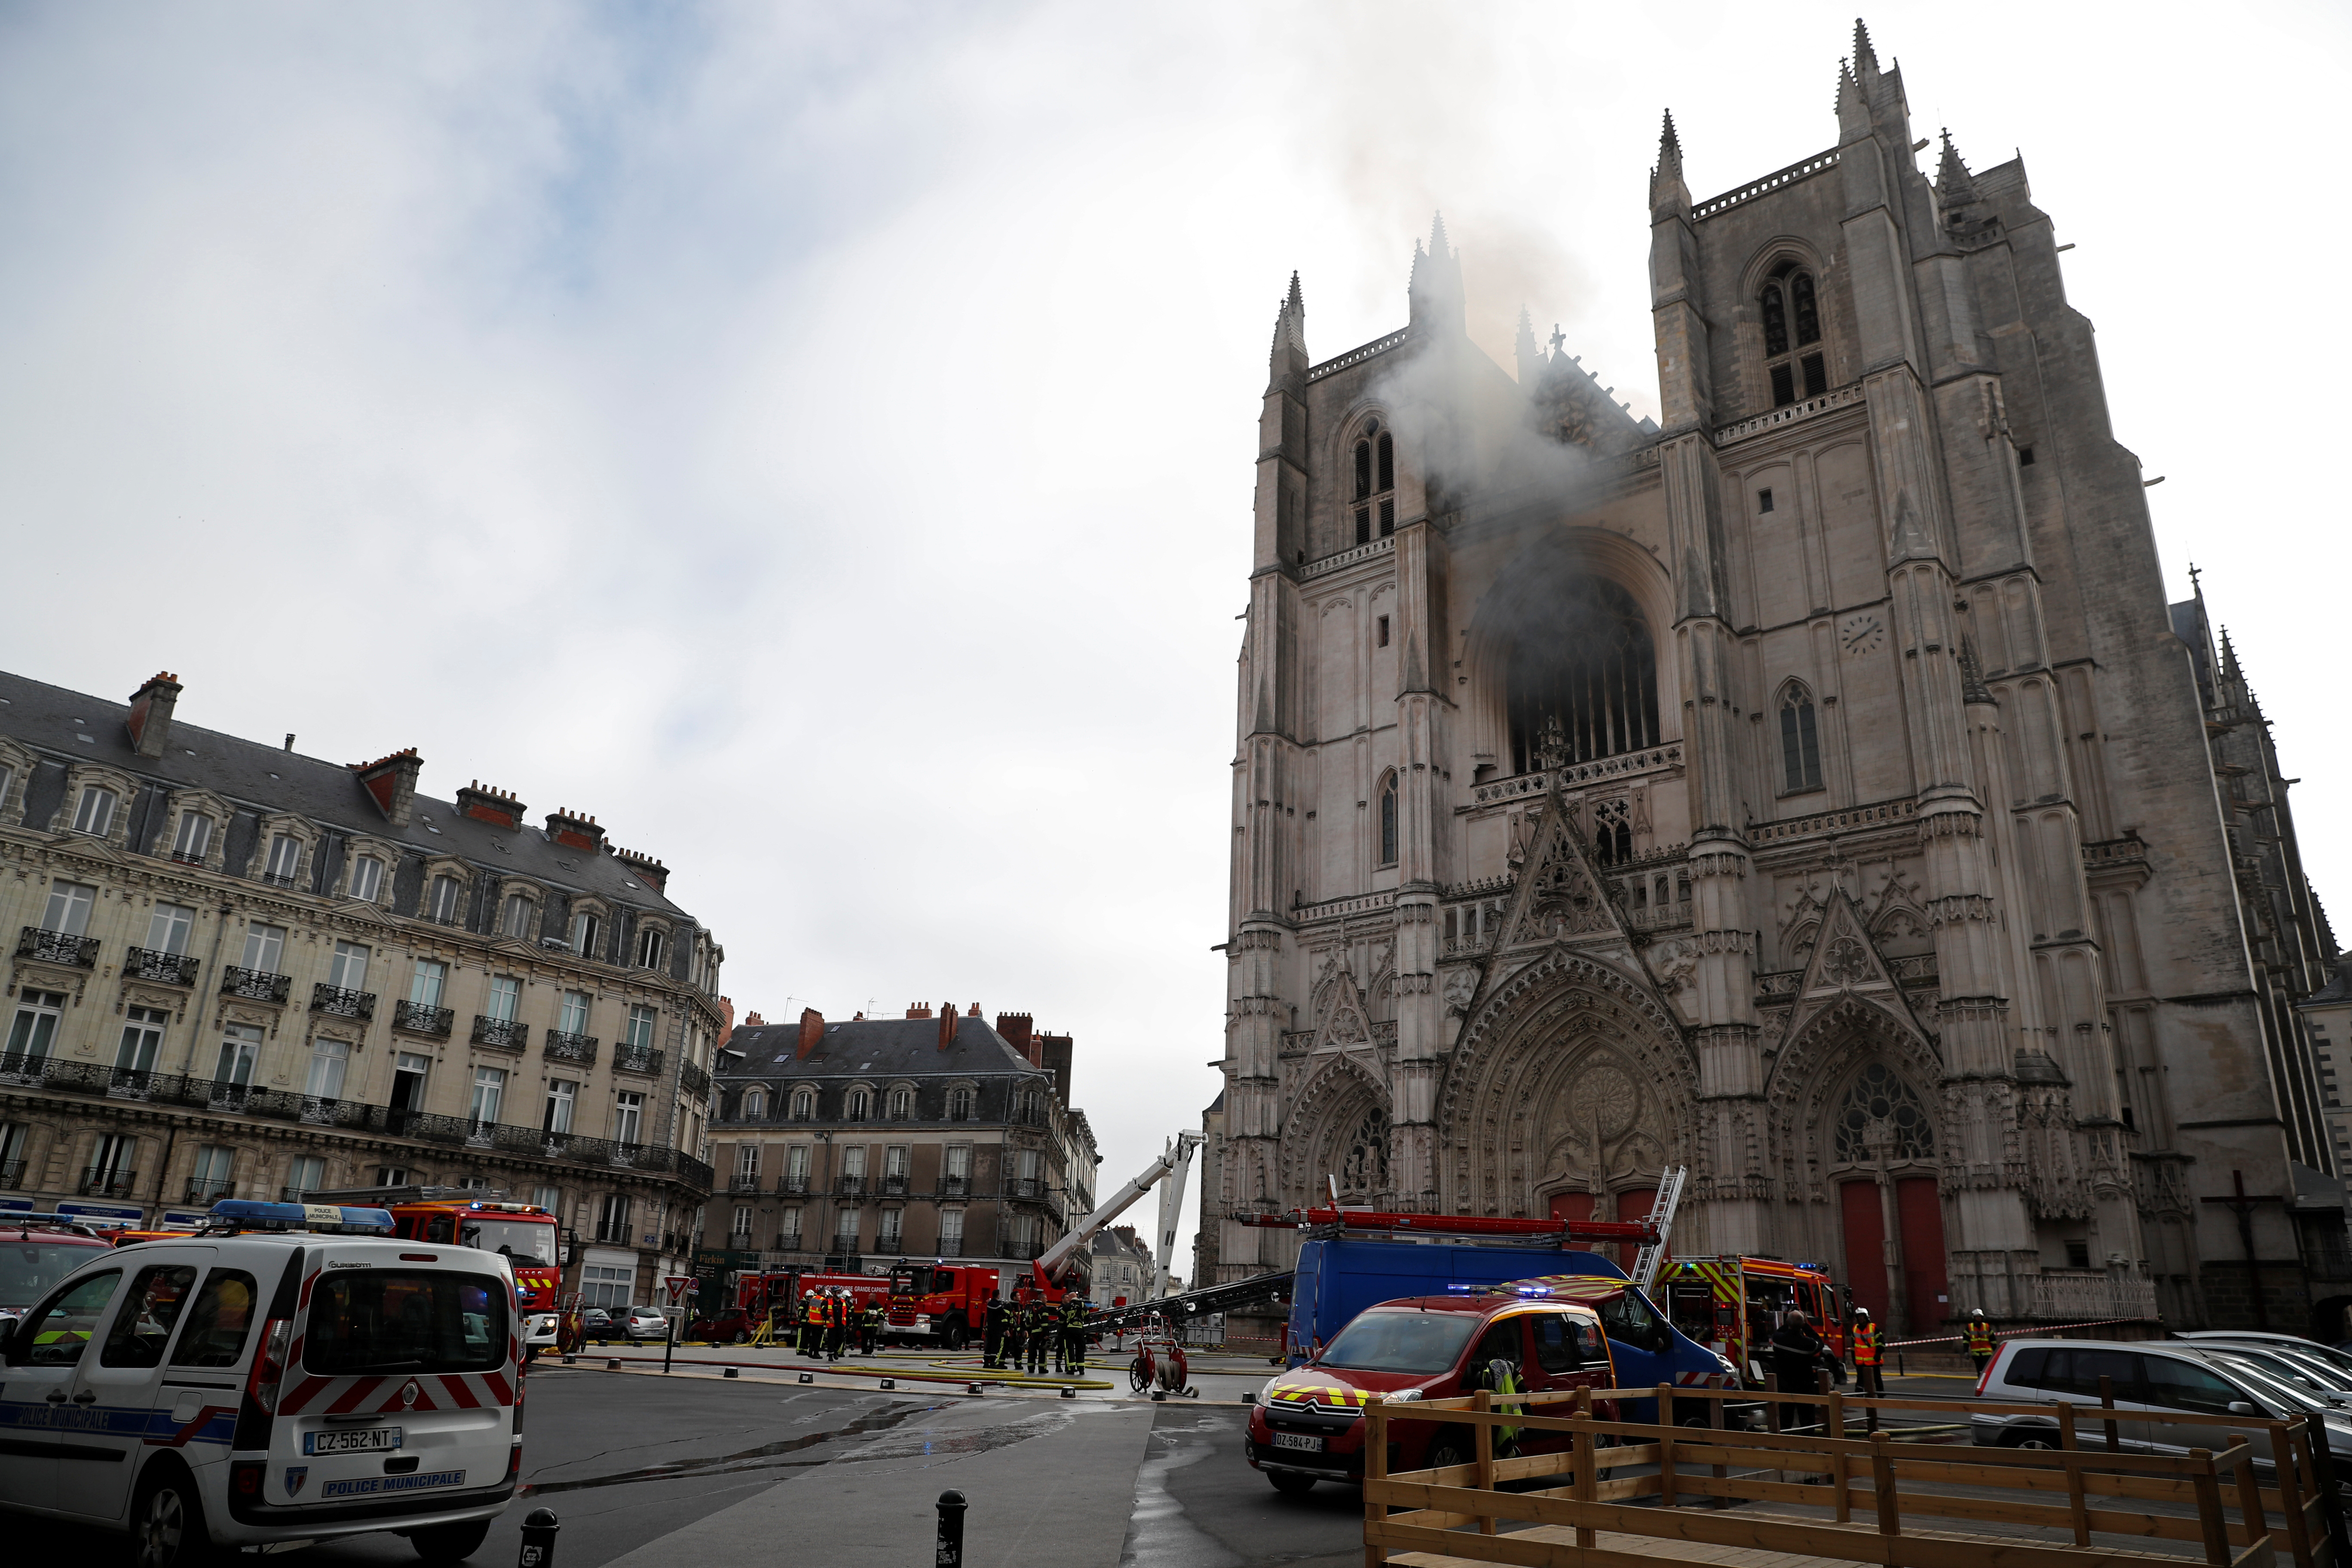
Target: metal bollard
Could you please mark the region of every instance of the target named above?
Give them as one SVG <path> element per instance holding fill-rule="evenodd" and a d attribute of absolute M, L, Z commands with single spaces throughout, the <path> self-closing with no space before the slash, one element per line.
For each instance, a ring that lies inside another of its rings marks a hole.
<path fill-rule="evenodd" d="M 550 1509 L 542 1507 L 533 1510 L 527 1516 L 522 1528 L 518 1568 L 552 1568 L 556 1536 L 561 1527 L 556 1514 Z"/>
<path fill-rule="evenodd" d="M 935 1568 L 962 1568 L 964 1517 L 968 1505 L 963 1494 L 959 1490 L 950 1489 L 940 1494 L 936 1504 L 938 1520 Z"/>

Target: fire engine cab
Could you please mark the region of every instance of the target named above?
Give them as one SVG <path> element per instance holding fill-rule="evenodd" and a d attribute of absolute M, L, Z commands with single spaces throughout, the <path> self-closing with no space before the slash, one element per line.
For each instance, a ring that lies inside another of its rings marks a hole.
<path fill-rule="evenodd" d="M 1675 1327 L 1736 1364 L 1751 1381 L 1761 1383 L 1760 1361 L 1782 1316 L 1790 1310 L 1803 1310 L 1826 1343 L 1825 1366 L 1843 1362 L 1847 1346 L 1849 1312 L 1842 1292 L 1821 1264 L 1727 1255 L 1674 1258 L 1658 1280 Z"/>
<path fill-rule="evenodd" d="M 502 1192 L 438 1186 L 387 1186 L 312 1192 L 302 1195 L 307 1203 L 380 1206 L 394 1215 L 395 1238 L 435 1244 L 472 1247 L 507 1257 L 515 1276 L 519 1309 L 526 1313 L 557 1309 L 562 1268 L 557 1215 L 537 1205 L 507 1201 Z"/>

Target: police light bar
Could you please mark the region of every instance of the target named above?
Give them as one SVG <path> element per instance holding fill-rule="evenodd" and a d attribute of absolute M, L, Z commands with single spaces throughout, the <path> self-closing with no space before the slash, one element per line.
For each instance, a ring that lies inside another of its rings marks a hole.
<path fill-rule="evenodd" d="M 209 1212 L 211 1225 L 247 1229 L 305 1230 L 331 1234 L 389 1234 L 394 1226 L 392 1215 L 382 1208 L 229 1199 L 216 1201 Z"/>

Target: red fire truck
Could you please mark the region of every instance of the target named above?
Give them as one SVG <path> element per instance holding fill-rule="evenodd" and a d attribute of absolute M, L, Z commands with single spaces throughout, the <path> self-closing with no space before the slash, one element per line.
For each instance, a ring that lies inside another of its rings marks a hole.
<path fill-rule="evenodd" d="M 558 1216 L 533 1205 L 506 1201 L 504 1193 L 440 1186 L 390 1186 L 306 1193 L 303 1202 L 384 1207 L 394 1215 L 395 1237 L 434 1244 L 469 1247 L 508 1257 L 517 1283 L 518 1309 L 524 1312 L 556 1310 L 562 1271 Z"/>
<path fill-rule="evenodd" d="M 1729 1255 L 1675 1258 L 1657 1281 L 1676 1327 L 1732 1362 L 1749 1379 L 1761 1379 L 1759 1362 L 1782 1315 L 1794 1308 L 1806 1311 L 1828 1347 L 1825 1366 L 1842 1363 L 1846 1350 L 1850 1310 L 1822 1265 Z"/>
<path fill-rule="evenodd" d="M 1000 1276 L 997 1268 L 958 1264 L 913 1262 L 901 1264 L 891 1271 L 887 1311 L 887 1332 L 891 1338 L 929 1341 L 953 1352 L 982 1333 L 987 1305 L 999 1294 Z M 1045 1300 L 1059 1301 L 1063 1293 L 1046 1288 Z"/>

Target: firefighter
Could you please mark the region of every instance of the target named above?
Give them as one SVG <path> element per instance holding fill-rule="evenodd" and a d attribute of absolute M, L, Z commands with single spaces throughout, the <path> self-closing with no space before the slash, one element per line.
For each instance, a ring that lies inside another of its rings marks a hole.
<path fill-rule="evenodd" d="M 1067 1375 L 1083 1375 L 1086 1370 L 1087 1353 L 1087 1325 L 1090 1314 L 1088 1300 L 1074 1289 L 1065 1299 L 1063 1322 L 1064 1369 Z"/>
<path fill-rule="evenodd" d="M 821 1352 L 823 1335 L 823 1296 L 821 1291 L 811 1290 L 801 1298 L 801 1354 L 813 1359 Z"/>
<path fill-rule="evenodd" d="M 1027 1292 L 1024 1290 L 1016 1293 L 1006 1307 L 1005 1335 L 1001 1359 L 1003 1369 L 1018 1372 L 1024 1367 L 1025 1354 L 1028 1305 Z"/>
<path fill-rule="evenodd" d="M 831 1301 L 827 1321 L 827 1354 L 829 1360 L 838 1362 L 845 1353 L 850 1324 L 851 1306 L 845 1288 L 835 1288 Z"/>
<path fill-rule="evenodd" d="M 883 1316 L 881 1310 L 873 1299 L 869 1299 L 859 1315 L 860 1354 L 871 1358 L 876 1352 L 881 1334 Z"/>
<path fill-rule="evenodd" d="M 1967 1350 L 1974 1363 L 1979 1382 L 1994 1354 L 1993 1333 L 1981 1308 L 1972 1310 L 1966 1326 Z"/>
<path fill-rule="evenodd" d="M 1785 1393 L 1812 1394 L 1820 1390 L 1822 1342 L 1802 1309 L 1792 1309 L 1785 1312 L 1771 1336 L 1772 1364 L 1780 1389 Z M 1813 1405 L 1791 1404 L 1781 1405 L 1781 1431 L 1786 1432 L 1815 1425 L 1818 1419 Z"/>
<path fill-rule="evenodd" d="M 1851 1337 L 1858 1397 L 1884 1397 L 1882 1331 L 1866 1308 L 1857 1307 L 1854 1310 Z"/>
<path fill-rule="evenodd" d="M 1033 1297 L 1026 1312 L 1025 1334 L 1028 1373 L 1033 1377 L 1045 1375 L 1049 1340 L 1053 1337 L 1050 1303 L 1042 1298 Z"/>
<path fill-rule="evenodd" d="M 987 1304 L 983 1321 L 983 1368 L 988 1369 L 1001 1369 L 1007 1331 L 1008 1308 L 1003 1297 L 992 1297 Z"/>

